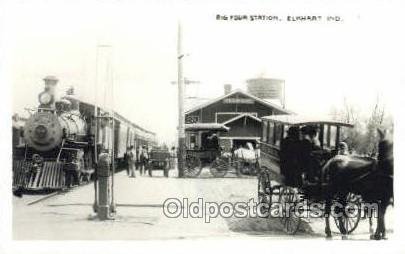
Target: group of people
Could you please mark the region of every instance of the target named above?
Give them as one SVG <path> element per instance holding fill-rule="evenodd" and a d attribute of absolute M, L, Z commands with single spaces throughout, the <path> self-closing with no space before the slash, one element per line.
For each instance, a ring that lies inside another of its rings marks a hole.
<path fill-rule="evenodd" d="M 307 125 L 301 128 L 293 126 L 288 129 L 287 133 L 287 137 L 283 139 L 280 145 L 280 163 L 281 165 L 280 172 L 285 178 L 286 184 L 290 186 L 302 186 L 302 175 L 304 175 L 306 180 L 310 182 L 318 182 L 320 178 L 322 154 L 323 150 L 322 151 L 318 137 L 318 131 L 316 126 Z M 342 142 L 338 144 L 338 153 L 343 155 L 348 154 L 348 147 L 346 143 Z M 318 154 L 319 152 L 319 156 L 315 156 Z"/>
<path fill-rule="evenodd" d="M 135 171 L 139 169 L 140 176 L 146 173 L 146 169 L 149 159 L 149 154 L 148 150 L 146 146 L 139 147 L 135 150 L 134 146 L 130 146 L 127 150 L 126 156 L 127 168 L 127 175 L 132 178 L 136 177 Z"/>

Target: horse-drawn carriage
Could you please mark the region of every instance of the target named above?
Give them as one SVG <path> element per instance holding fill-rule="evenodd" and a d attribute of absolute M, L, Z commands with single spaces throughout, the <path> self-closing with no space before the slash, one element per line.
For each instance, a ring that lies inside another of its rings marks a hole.
<path fill-rule="evenodd" d="M 258 175 L 258 202 L 267 206 L 261 206 L 268 208 L 267 212 L 271 212 L 272 207 L 277 203 L 282 209 L 282 213 L 281 217 L 285 232 L 289 234 L 295 234 L 299 229 L 302 219 L 301 214 L 311 206 L 307 203 L 317 202 L 323 204 L 330 197 L 326 197 L 330 192 L 328 191 L 329 185 L 322 176 L 313 178 L 309 180 L 305 177 L 305 172 L 301 172 L 299 168 L 285 168 L 285 164 L 289 163 L 293 158 L 282 159 L 282 153 L 281 148 L 286 139 L 287 133 L 289 128 L 295 128 L 299 130 L 310 126 L 317 131 L 318 149 L 311 155 L 317 163 L 317 170 L 319 170 L 333 157 L 337 154 L 338 145 L 342 139 L 342 129 L 354 127 L 350 124 L 324 119 L 312 119 L 294 115 L 273 115 L 262 118 L 263 122 L 263 129 L 262 138 L 260 144 L 260 172 Z M 347 234 L 353 232 L 357 226 L 359 222 L 361 214 L 359 210 L 360 201 L 359 196 L 349 192 L 343 197 L 332 197 L 331 202 L 339 202 L 342 204 L 341 209 L 346 209 L 346 213 L 342 213 L 342 216 L 335 218 L 335 222 L 341 233 Z M 291 174 L 285 170 L 297 170 L 299 174 Z M 295 156 L 300 155 L 300 146 L 297 146 L 299 151 L 295 150 Z M 286 178 L 295 176 L 299 178 L 294 181 Z M 296 210 L 300 207 L 300 211 Z"/>
<path fill-rule="evenodd" d="M 186 131 L 188 134 L 186 155 L 185 174 L 186 177 L 198 177 L 205 166 L 208 166 L 211 174 L 215 177 L 224 177 L 231 169 L 236 167 L 236 162 L 232 161 L 232 155 L 230 152 L 226 152 L 221 148 L 219 144 L 213 145 L 209 145 L 208 143 L 217 138 L 210 136 L 214 133 L 229 131 L 229 128 L 222 124 L 216 123 L 197 123 L 193 124 L 186 124 Z M 214 143 L 220 141 L 216 140 Z"/>

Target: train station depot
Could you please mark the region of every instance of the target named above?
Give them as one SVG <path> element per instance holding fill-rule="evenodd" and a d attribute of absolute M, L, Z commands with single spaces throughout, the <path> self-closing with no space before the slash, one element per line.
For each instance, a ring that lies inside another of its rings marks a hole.
<path fill-rule="evenodd" d="M 254 147 L 260 139 L 262 130 L 262 121 L 260 117 L 278 114 L 291 114 L 291 112 L 275 102 L 268 99 L 277 97 L 281 100 L 282 94 L 279 90 L 274 90 L 274 85 L 270 83 L 278 80 L 258 78 L 260 79 L 248 80 L 248 92 L 239 89 L 233 90 L 230 85 L 224 85 L 224 95 L 210 100 L 202 100 L 198 98 L 187 98 L 186 105 L 185 120 L 188 127 L 186 130 L 186 144 L 188 149 L 203 149 L 206 144 L 207 136 L 213 131 L 217 132 L 219 138 L 220 146 L 226 151 L 230 151 L 232 147 L 244 146 L 249 141 Z M 205 126 L 208 128 L 190 128 L 194 125 Z M 221 131 L 220 127 L 227 131 Z"/>

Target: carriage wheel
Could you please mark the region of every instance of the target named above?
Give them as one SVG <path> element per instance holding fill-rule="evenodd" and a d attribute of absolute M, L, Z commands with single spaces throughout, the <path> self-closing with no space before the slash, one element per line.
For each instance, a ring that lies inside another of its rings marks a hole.
<path fill-rule="evenodd" d="M 233 166 L 235 170 L 235 173 L 237 177 L 241 177 L 241 167 L 240 163 L 241 164 L 239 160 L 234 160 L 232 163 Z"/>
<path fill-rule="evenodd" d="M 201 173 L 202 169 L 202 167 L 200 159 L 196 157 L 192 156 L 188 156 L 186 159 L 184 174 L 187 177 L 196 177 Z"/>
<path fill-rule="evenodd" d="M 257 161 L 252 165 L 251 166 L 252 170 L 251 170 L 253 175 L 258 175 L 260 171 L 260 166 L 258 161 Z"/>
<path fill-rule="evenodd" d="M 221 158 L 217 158 L 211 163 L 210 168 L 210 170 L 211 174 L 215 177 L 224 177 L 226 174 L 227 173 L 229 164 L 227 159 Z"/>
<path fill-rule="evenodd" d="M 344 208 L 340 208 L 337 212 L 341 212 L 342 216 L 336 217 L 334 217 L 335 223 L 340 232 L 340 233 L 345 234 L 343 233 L 349 234 L 353 232 L 357 227 L 361 218 L 360 204 L 360 200 L 359 196 L 349 192 L 346 196 L 342 201 Z"/>
<path fill-rule="evenodd" d="M 272 202 L 273 189 L 272 188 L 270 179 L 268 174 L 264 171 L 263 171 L 259 173 L 258 182 L 258 204 L 268 204 L 269 209 L 270 209 Z M 261 215 L 265 214 L 265 212 L 270 212 L 270 210 L 268 211 L 265 210 L 265 207 L 262 207 L 260 211 Z"/>
<path fill-rule="evenodd" d="M 298 230 L 300 226 L 301 222 L 301 217 L 297 215 L 295 210 L 296 206 L 301 200 L 297 192 L 294 188 L 288 186 L 280 187 L 280 196 L 279 201 L 282 206 L 282 215 L 281 220 L 283 227 L 284 232 L 290 235 L 294 235 Z"/>

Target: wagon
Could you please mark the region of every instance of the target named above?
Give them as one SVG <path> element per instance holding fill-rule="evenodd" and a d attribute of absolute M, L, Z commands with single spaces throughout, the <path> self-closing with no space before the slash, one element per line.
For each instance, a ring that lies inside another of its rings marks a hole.
<path fill-rule="evenodd" d="M 147 167 L 149 176 L 152 176 L 152 172 L 156 170 L 163 170 L 164 176 L 167 177 L 169 176 L 170 164 L 169 162 L 170 158 L 170 154 L 168 150 L 168 149 L 159 148 L 157 147 L 158 148 L 153 148 L 150 153 L 150 159 L 149 159 Z"/>
<path fill-rule="evenodd" d="M 288 234 L 295 234 L 299 228 L 303 218 L 292 211 L 298 207 L 308 211 L 311 203 L 318 202 L 323 203 L 328 189 L 328 183 L 321 178 L 314 182 L 306 181 L 300 174 L 301 184 L 295 185 L 287 183 L 285 173 L 281 174 L 279 169 L 283 166 L 280 158 L 281 144 L 286 137 L 288 128 L 293 126 L 300 128 L 304 126 L 312 126 L 319 131 L 317 136 L 320 148 L 313 156 L 317 156 L 320 168 L 331 158 L 337 154 L 337 148 L 339 143 L 342 139 L 342 132 L 354 126 L 347 123 L 326 119 L 306 117 L 295 115 L 274 115 L 261 118 L 264 121 L 262 126 L 263 130 L 260 145 L 260 155 L 258 181 L 258 200 L 259 204 L 266 204 L 270 212 L 275 203 L 279 204 L 282 209 L 281 218 L 284 230 Z M 333 200 L 333 202 L 343 202 L 343 208 L 350 212 L 350 217 L 346 212 L 340 218 L 335 218 L 335 222 L 340 232 L 352 233 L 356 228 L 360 219 L 360 198 L 349 192 L 343 200 Z"/>
<path fill-rule="evenodd" d="M 221 148 L 217 149 L 208 149 L 204 143 L 208 133 L 213 132 L 219 133 L 229 131 L 229 128 L 222 124 L 216 123 L 196 123 L 192 124 L 186 124 L 186 129 L 187 137 L 186 144 L 187 142 L 185 170 L 184 172 L 186 177 L 195 177 L 199 176 L 204 166 L 209 166 L 211 174 L 215 177 L 222 177 L 226 175 L 232 164 L 231 159 L 231 154 L 223 151 Z"/>

